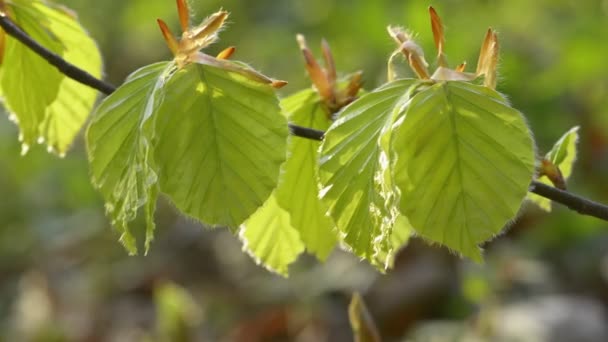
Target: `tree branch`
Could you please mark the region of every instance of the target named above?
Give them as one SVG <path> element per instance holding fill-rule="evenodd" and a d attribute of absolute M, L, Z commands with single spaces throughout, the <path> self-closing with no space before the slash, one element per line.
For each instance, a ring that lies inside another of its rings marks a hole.
<path fill-rule="evenodd" d="M 95 89 L 107 95 L 112 93 L 117 89 L 114 85 L 99 79 L 65 60 L 60 56 L 45 48 L 34 40 L 20 28 L 7 16 L 0 12 L 0 25 L 7 34 L 17 39 L 68 77 L 80 83 Z M 581 214 L 595 217 L 603 220 L 608 221 L 608 206 L 587 199 L 542 183 L 533 181 L 530 186 L 529 191 L 563 205 Z M 289 123 L 289 128 L 292 135 L 308 139 L 322 141 L 326 132 L 310 128 L 304 127 Z"/>
<path fill-rule="evenodd" d="M 292 135 L 312 140 L 322 141 L 324 137 L 325 132 L 323 131 L 305 127 L 300 126 L 290 123 L 288 124 L 289 128 Z"/>
<path fill-rule="evenodd" d="M 108 95 L 114 91 L 116 87 L 102 80 L 98 79 L 89 73 L 68 62 L 58 55 L 44 47 L 34 40 L 18 26 L 5 14 L 0 11 L 0 27 L 8 34 L 18 40 L 59 70 L 63 74 L 76 81 L 98 90 L 104 94 Z"/>
<path fill-rule="evenodd" d="M 563 205 L 581 214 L 596 217 L 608 221 L 608 206 L 587 199 L 557 188 L 535 181 L 533 181 L 530 187 L 529 191 Z"/>

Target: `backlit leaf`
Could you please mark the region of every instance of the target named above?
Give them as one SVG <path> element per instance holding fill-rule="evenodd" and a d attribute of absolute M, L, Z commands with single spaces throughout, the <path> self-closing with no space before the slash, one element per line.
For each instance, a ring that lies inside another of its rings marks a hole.
<path fill-rule="evenodd" d="M 163 193 L 167 194 L 181 211 L 209 225 L 237 228 L 263 204 L 277 185 L 280 166 L 286 159 L 287 121 L 281 113 L 278 100 L 272 86 L 251 80 L 239 74 L 208 65 L 190 64 L 175 73 L 163 88 L 165 96 L 158 110 L 157 137 L 154 154 L 159 168 L 159 181 Z"/>
<path fill-rule="evenodd" d="M 340 116 L 328 130 L 321 148 L 320 173 L 320 181 L 322 185 L 321 195 L 345 242 L 354 253 L 369 260 L 374 260 L 378 245 L 383 241 L 375 241 L 382 233 L 383 220 L 392 220 L 391 209 L 387 207 L 382 188 L 384 182 L 385 170 L 388 165 L 386 158 L 382 161 L 380 140 L 383 130 L 392 123 L 395 114 L 400 111 L 400 104 L 409 96 L 408 89 L 419 81 L 413 80 L 399 80 L 388 84 L 371 93 L 366 94 L 343 110 Z"/>
<path fill-rule="evenodd" d="M 282 167 L 281 180 L 278 187 L 267 203 L 256 212 L 241 229 L 241 237 L 245 238 L 246 248 L 253 257 L 268 268 L 276 271 L 286 276 L 287 265 L 296 260 L 297 254 L 303 251 L 303 246 L 321 260 L 325 260 L 337 243 L 332 220 L 326 214 L 326 209 L 318 197 L 317 187 L 318 169 L 318 150 L 321 142 L 297 137 L 290 137 L 288 147 L 288 159 Z M 281 105 L 292 123 L 325 131 L 331 122 L 329 114 L 318 94 L 312 88 L 299 92 L 283 100 Z M 269 222 L 272 217 L 278 218 Z"/>
<path fill-rule="evenodd" d="M 395 182 L 401 193 L 400 210 L 408 219 L 418 234 L 431 241 L 442 244 L 477 261 L 481 261 L 481 252 L 478 245 L 496 235 L 515 217 L 526 194 L 534 172 L 534 144 L 527 126 L 521 114 L 509 106 L 501 95 L 490 89 L 463 82 L 449 81 L 435 84 L 417 93 L 408 104 L 405 116 L 396 122 L 391 145 L 393 154 Z"/>
<path fill-rule="evenodd" d="M 11 118 L 18 123 L 24 154 L 34 142 L 45 143 L 50 150 L 62 155 L 66 152 L 91 111 L 97 96 L 96 90 L 76 82 L 63 75 L 53 66 L 9 35 L 6 39 L 6 48 L 0 75 L 0 84 L 4 98 L 4 103 L 11 114 Z M 35 40 L 43 46 L 96 77 L 100 77 L 102 68 L 101 57 L 95 42 L 91 39 L 72 13 L 59 6 L 38 0 L 29 1 L 15 0 L 6 4 L 10 18 Z"/>
<path fill-rule="evenodd" d="M 245 222 L 242 227 L 239 235 L 244 244 L 243 249 L 249 253 L 256 261 L 258 264 L 262 265 L 268 269 L 284 276 L 288 276 L 288 266 L 295 261 L 300 254 L 304 251 L 305 247 L 300 238 L 299 232 L 291 225 L 289 212 L 279 206 L 275 194 L 272 194 L 264 205 Z"/>
<path fill-rule="evenodd" d="M 564 180 L 568 179 L 572 173 L 572 169 L 577 156 L 577 151 L 576 147 L 579 137 L 578 133 L 579 127 L 577 126 L 571 129 L 567 132 L 556 142 L 551 150 L 544 157 L 558 167 Z M 544 210 L 550 212 L 551 210 L 551 200 L 529 192 L 528 198 Z M 537 181 L 553 186 L 553 184 L 547 176 L 542 176 L 537 179 Z"/>
<path fill-rule="evenodd" d="M 131 255 L 137 252 L 135 240 L 128 228 L 128 223 L 135 218 L 140 207 L 145 206 L 147 225 L 146 249 L 151 241 L 154 227 L 153 216 L 158 192 L 157 173 L 152 158 L 152 140 L 154 132 L 155 107 L 162 97 L 162 86 L 173 64 L 164 62 L 147 66 L 136 71 L 110 96 L 105 99 L 96 110 L 87 131 L 86 136 L 92 182 L 105 198 L 107 214 L 112 218 L 112 223 L 122 235 L 121 240 Z"/>
<path fill-rule="evenodd" d="M 318 153 L 320 142 L 293 136 L 289 141 L 288 158 L 285 164 L 281 182 L 277 190 L 277 199 L 280 205 L 290 213 L 292 225 L 297 229 L 307 249 L 321 260 L 325 260 L 336 244 L 334 225 L 330 217 L 326 216 L 327 209 L 318 197 Z M 310 89 L 295 94 L 283 100 L 282 105 L 289 117 L 289 121 L 295 124 L 320 130 L 327 130 L 331 123 L 330 116 L 316 92 Z"/>

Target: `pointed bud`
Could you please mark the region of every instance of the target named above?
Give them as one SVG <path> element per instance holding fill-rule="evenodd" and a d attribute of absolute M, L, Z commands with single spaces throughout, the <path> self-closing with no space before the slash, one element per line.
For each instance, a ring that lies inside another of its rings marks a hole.
<path fill-rule="evenodd" d="M 566 190 L 566 182 L 558 166 L 557 166 L 547 159 L 542 159 L 539 172 L 539 176 L 546 176 L 553 184 L 557 188 L 564 190 Z"/>
<path fill-rule="evenodd" d="M 489 58 L 484 85 L 492 89 L 496 89 L 497 77 L 497 71 L 499 52 L 499 45 L 496 32 L 493 32 L 493 40 L 491 54 Z"/>
<path fill-rule="evenodd" d="M 179 44 L 175 37 L 172 33 L 167 25 L 163 20 L 157 18 L 157 22 L 159 26 L 167 45 L 174 56 L 178 53 L 179 48 Z"/>
<path fill-rule="evenodd" d="M 297 40 L 300 46 L 303 55 L 305 60 L 306 69 L 313 84 L 316 88 L 319 94 L 324 100 L 328 100 L 333 99 L 333 89 L 330 84 L 327 76 L 318 63 L 315 59 L 311 51 L 308 47 L 304 36 L 300 34 L 297 35 Z"/>
<path fill-rule="evenodd" d="M 432 30 L 436 47 L 438 51 L 437 59 L 439 67 L 446 67 L 447 65 L 446 59 L 444 53 L 444 47 L 445 43 L 444 30 L 442 22 L 439 16 L 435 10 L 431 5 L 429 11 L 431 19 Z"/>
<path fill-rule="evenodd" d="M 4 31 L 0 28 L 0 65 L 2 65 L 4 56 L 6 40 L 6 35 Z"/>
<path fill-rule="evenodd" d="M 467 64 L 466 61 L 462 63 L 455 69 L 455 71 L 460 72 L 464 72 Z"/>
<path fill-rule="evenodd" d="M 323 39 L 321 44 L 324 58 L 325 62 L 327 78 L 328 78 L 329 82 L 333 87 L 337 79 L 337 73 L 334 60 L 329 45 L 325 39 Z"/>
<path fill-rule="evenodd" d="M 400 45 L 399 49 L 406 57 L 411 68 L 417 75 L 421 79 L 429 79 L 430 77 L 428 70 L 428 64 L 424 58 L 424 54 L 420 46 L 414 42 L 410 34 L 402 30 L 401 28 L 389 26 L 387 29 L 392 38 Z"/>
<path fill-rule="evenodd" d="M 236 49 L 234 46 L 232 46 L 225 49 L 218 54 L 216 58 L 225 60 L 230 58 L 234 53 Z"/>
<path fill-rule="evenodd" d="M 499 52 L 499 46 L 496 32 L 489 28 L 484 39 L 480 52 L 476 73 L 478 76 L 485 75 L 484 85 L 490 88 L 494 89 L 496 85 L 497 68 Z"/>
<path fill-rule="evenodd" d="M 178 15 L 182 31 L 182 32 L 186 32 L 189 28 L 189 9 L 186 0 L 177 0 Z"/>
<path fill-rule="evenodd" d="M 355 98 L 359 92 L 361 88 L 363 83 L 362 78 L 363 73 L 362 71 L 358 71 L 354 74 L 353 74 L 349 81 L 348 85 L 346 89 L 346 93 L 347 97 L 351 98 Z"/>
<path fill-rule="evenodd" d="M 189 39 L 198 40 L 203 39 L 206 37 L 211 36 L 221 29 L 229 15 L 230 14 L 226 11 L 221 10 L 213 14 L 203 21 L 203 23 L 197 27 L 193 29 L 186 34 Z"/>
<path fill-rule="evenodd" d="M 282 88 L 283 87 L 289 83 L 287 81 L 277 80 L 273 80 L 271 84 L 272 87 L 276 89 Z"/>
<path fill-rule="evenodd" d="M 489 48 L 492 42 L 493 33 L 491 28 L 488 28 L 481 47 L 478 60 L 476 74 L 479 75 L 483 74 L 484 70 L 486 67 L 486 61 L 488 57 L 487 57 L 489 53 Z"/>

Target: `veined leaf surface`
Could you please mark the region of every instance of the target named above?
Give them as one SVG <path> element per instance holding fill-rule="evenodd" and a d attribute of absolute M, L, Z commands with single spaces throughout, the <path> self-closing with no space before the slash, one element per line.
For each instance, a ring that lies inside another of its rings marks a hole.
<path fill-rule="evenodd" d="M 336 244 L 336 237 L 333 223 L 330 217 L 326 216 L 326 208 L 319 198 L 318 193 L 318 163 L 320 142 L 298 137 L 291 137 L 288 149 L 288 158 L 285 164 L 281 182 L 277 190 L 277 202 L 290 213 L 292 225 L 300 232 L 300 236 L 307 249 L 321 260 L 325 260 Z M 309 89 L 295 94 L 283 100 L 282 104 L 284 111 L 288 115 L 289 121 L 295 124 L 320 130 L 327 130 L 331 123 L 330 115 L 323 105 L 315 90 Z"/>
<path fill-rule="evenodd" d="M 162 87 L 172 68 L 172 63 L 162 62 L 143 67 L 131 74 L 124 84 L 102 102 L 95 112 L 86 134 L 87 145 L 92 181 L 102 194 L 106 203 L 106 209 L 114 225 L 122 235 L 121 241 L 132 255 L 137 252 L 135 240 L 128 228 L 128 223 L 136 217 L 138 209 L 145 206 L 146 212 L 147 228 L 146 249 L 151 241 L 154 228 L 153 216 L 158 192 L 157 172 L 152 159 L 152 140 L 154 133 L 155 108 L 162 97 Z"/>
<path fill-rule="evenodd" d="M 388 165 L 387 159 L 382 165 L 380 158 L 382 150 L 380 138 L 384 128 L 391 124 L 396 112 L 402 110 L 400 105 L 409 95 L 408 89 L 419 82 L 416 80 L 399 80 L 388 84 L 371 93 L 365 95 L 344 109 L 340 116 L 328 130 L 321 148 L 320 171 L 320 181 L 323 187 L 321 195 L 345 242 L 357 255 L 373 261 L 377 245 L 383 241 L 375 241 L 381 234 L 382 220 L 390 216 L 390 211 L 382 194 L 382 184 L 385 170 Z"/>
<path fill-rule="evenodd" d="M 164 87 L 165 96 L 158 110 L 157 137 L 155 145 L 155 159 L 158 164 L 160 185 L 163 192 L 168 195 L 181 211 L 210 225 L 237 228 L 263 204 L 277 185 L 280 166 L 286 159 L 287 122 L 281 112 L 278 100 L 271 86 L 250 80 L 239 74 L 207 65 L 191 64 L 174 74 Z"/>
<path fill-rule="evenodd" d="M 63 75 L 53 66 L 12 37 L 7 36 L 3 66 L 0 72 L 0 84 L 4 98 L 5 105 L 20 128 L 20 137 L 23 144 L 23 153 L 27 152 L 29 146 L 36 142 L 46 143 L 48 149 L 62 155 L 66 152 L 91 111 L 97 96 L 96 90 L 76 82 Z M 34 39 L 43 46 L 96 77 L 101 77 L 102 62 L 97 46 L 80 25 L 75 17 L 62 7 L 38 0 L 15 0 L 6 3 L 8 13 L 12 20 Z"/>
<path fill-rule="evenodd" d="M 395 183 L 401 192 L 400 209 L 418 233 L 427 239 L 447 246 L 477 261 L 481 261 L 481 252 L 478 245 L 499 233 L 509 221 L 515 217 L 526 194 L 534 172 L 534 144 L 527 126 L 521 114 L 509 106 L 501 95 L 490 89 L 464 82 L 449 81 L 435 84 L 416 94 L 408 105 L 406 115 L 396 122 L 391 142 L 394 164 Z"/>
<path fill-rule="evenodd" d="M 559 168 L 564 179 L 567 180 L 572 173 L 572 170 L 577 157 L 577 150 L 576 146 L 579 138 L 578 133 L 579 127 L 575 126 L 567 132 L 556 142 L 551 150 L 546 154 L 545 158 Z M 529 193 L 528 198 L 542 209 L 549 212 L 551 211 L 551 200 L 537 195 L 533 193 Z M 551 181 L 548 177 L 543 175 L 536 180 L 548 185 L 553 186 Z"/>
<path fill-rule="evenodd" d="M 326 209 L 319 199 L 317 190 L 318 168 L 318 150 L 320 142 L 291 136 L 288 144 L 288 160 L 282 165 L 281 180 L 275 192 L 262 207 L 251 216 L 241 229 L 241 236 L 244 240 L 245 248 L 258 262 L 281 274 L 286 275 L 288 265 L 292 263 L 303 250 L 303 246 L 321 260 L 325 260 L 337 243 L 332 220 L 326 214 Z M 331 122 L 328 112 L 324 107 L 318 94 L 312 89 L 307 89 L 288 97 L 281 102 L 285 115 L 295 124 L 326 131 Z"/>
<path fill-rule="evenodd" d="M 276 195 L 274 192 L 261 208 L 252 215 L 242 226 L 240 232 L 240 237 L 243 242 L 243 249 L 249 253 L 257 262 L 272 271 L 284 276 L 288 276 L 288 268 L 306 248 L 300 238 L 300 234 L 292 225 L 290 218 L 290 213 L 278 204 Z"/>

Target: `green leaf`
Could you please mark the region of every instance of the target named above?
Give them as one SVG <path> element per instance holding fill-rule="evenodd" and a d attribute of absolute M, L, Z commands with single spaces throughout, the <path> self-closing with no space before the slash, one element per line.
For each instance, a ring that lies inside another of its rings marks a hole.
<path fill-rule="evenodd" d="M 579 139 L 578 131 L 580 126 L 575 126 L 567 132 L 556 142 L 551 150 L 546 154 L 545 158 L 550 161 L 559 168 L 565 181 L 570 177 L 577 155 L 577 151 L 576 146 Z M 542 209 L 548 212 L 551 212 L 551 200 L 529 192 L 528 199 L 539 206 Z M 545 184 L 554 186 L 547 176 L 541 176 L 536 180 Z"/>
<path fill-rule="evenodd" d="M 287 266 L 297 259 L 298 254 L 305 248 L 321 260 L 325 260 L 336 244 L 333 222 L 326 214 L 326 209 L 318 197 L 317 185 L 318 171 L 318 150 L 321 142 L 291 136 L 288 146 L 288 160 L 282 165 L 281 181 L 273 196 L 247 222 L 242 228 L 241 235 L 246 243 L 246 248 L 257 262 L 278 273 L 287 275 Z M 317 93 L 312 89 L 306 89 L 284 99 L 281 103 L 285 113 L 293 123 L 307 127 L 323 130 L 328 128 L 331 122 L 330 116 Z"/>
<path fill-rule="evenodd" d="M 510 107 L 502 96 L 490 89 L 464 82 L 449 81 L 435 84 L 417 93 L 407 105 L 405 116 L 396 122 L 391 143 L 395 182 L 401 193 L 400 209 L 420 235 L 427 239 L 444 245 L 477 261 L 481 261 L 481 252 L 478 245 L 496 235 L 515 217 L 526 194 L 534 173 L 534 142 L 521 113 Z"/>
<path fill-rule="evenodd" d="M 567 179 L 570 177 L 574 163 L 576 160 L 577 154 L 576 145 L 579 139 L 578 131 L 580 127 L 576 125 L 567 132 L 556 142 L 551 151 L 547 153 L 546 158 L 552 162 L 555 165 L 559 167 L 563 177 Z"/>
<path fill-rule="evenodd" d="M 336 235 L 333 222 L 326 214 L 327 209 L 318 197 L 318 153 L 320 142 L 293 136 L 289 141 L 288 158 L 285 164 L 281 182 L 277 190 L 277 199 L 280 206 L 284 208 L 290 213 L 292 225 L 298 230 L 307 250 L 321 260 L 325 260 L 336 244 Z M 315 90 L 309 89 L 295 94 L 283 100 L 282 105 L 291 122 L 295 124 L 320 130 L 327 130 L 331 123 L 330 114 L 325 108 Z"/>
<path fill-rule="evenodd" d="M 328 130 L 321 148 L 320 171 L 319 176 L 322 187 L 321 196 L 342 235 L 344 241 L 354 253 L 373 262 L 379 245 L 384 241 L 376 239 L 384 233 L 382 226 L 391 225 L 394 217 L 392 208 L 387 208 L 387 199 L 383 197 L 386 187 L 386 158 L 381 162 L 382 147 L 380 141 L 382 133 L 392 122 L 396 113 L 400 111 L 400 104 L 408 98 L 410 88 L 419 82 L 415 80 L 399 80 L 388 84 L 362 97 L 344 109 L 340 116 Z"/>
<path fill-rule="evenodd" d="M 278 205 L 277 198 L 273 193 L 263 206 L 255 213 L 242 225 L 239 236 L 243 242 L 243 249 L 251 255 L 257 263 L 272 271 L 284 276 L 288 276 L 288 266 L 295 261 L 300 254 L 304 251 L 305 247 L 300 238 L 299 232 L 291 225 L 289 212 Z"/>
<path fill-rule="evenodd" d="M 172 69 L 173 63 L 163 62 L 147 66 L 136 71 L 111 95 L 104 100 L 96 110 L 86 133 L 87 147 L 93 185 L 101 192 L 105 200 L 107 213 L 112 219 L 112 223 L 122 235 L 120 239 L 131 255 L 137 253 L 136 241 L 128 229 L 128 223 L 135 219 L 139 208 L 145 206 L 147 226 L 146 251 L 149 246 L 154 228 L 153 216 L 158 192 L 157 173 L 152 157 L 151 145 L 154 134 L 154 110 L 162 96 L 161 88 Z"/>
<path fill-rule="evenodd" d="M 400 249 L 407 245 L 411 236 L 413 235 L 415 231 L 406 216 L 401 215 L 397 215 L 381 235 L 377 238 L 376 253 L 372 262 L 382 268 L 381 271 L 393 268 L 396 255 Z"/>
<path fill-rule="evenodd" d="M 286 158 L 286 144 L 288 132 L 286 119 L 282 116 L 278 100 L 271 86 L 250 80 L 239 74 L 207 65 L 191 64 L 174 74 L 164 87 L 165 96 L 158 110 L 157 139 L 154 153 L 159 169 L 159 180 L 162 191 L 169 196 L 177 207 L 183 212 L 213 226 L 220 225 L 237 228 L 263 204 L 277 185 L 280 167 Z"/>
<path fill-rule="evenodd" d="M 11 119 L 19 125 L 22 144 L 22 152 L 26 153 L 30 146 L 36 142 L 45 143 L 49 150 L 64 155 L 78 133 L 92 109 L 97 96 L 96 91 L 64 76 L 53 66 L 12 37 L 7 36 L 3 65 L 0 71 L 0 83 L 6 107 L 11 114 Z M 35 40 L 43 46 L 96 77 L 101 77 L 102 62 L 99 51 L 95 43 L 80 25 L 74 15 L 62 7 L 38 0 L 31 1 L 15 0 L 6 4 L 10 18 Z"/>

